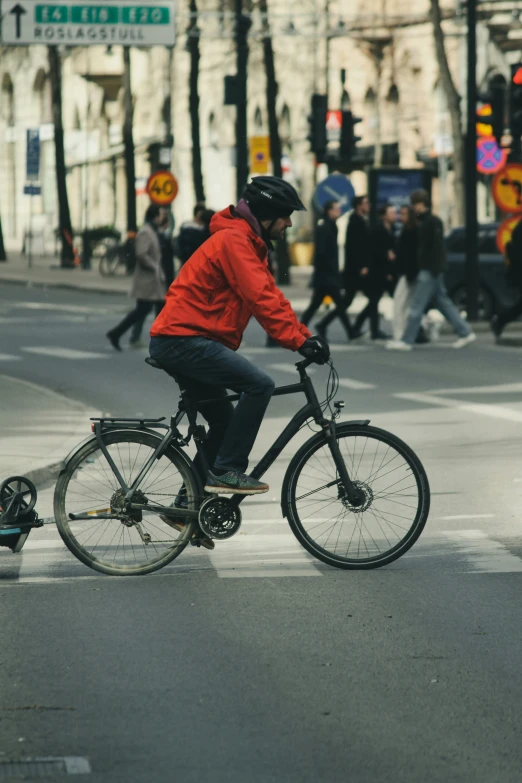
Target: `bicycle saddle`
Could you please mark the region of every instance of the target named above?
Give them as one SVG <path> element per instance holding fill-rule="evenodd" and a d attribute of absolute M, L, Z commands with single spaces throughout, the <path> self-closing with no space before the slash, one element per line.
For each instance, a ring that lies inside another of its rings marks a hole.
<path fill-rule="evenodd" d="M 145 363 L 146 363 L 153 368 L 162 370 L 164 369 L 160 363 L 156 360 L 149 356 L 145 358 Z"/>
<path fill-rule="evenodd" d="M 175 374 L 170 371 L 166 368 L 159 362 L 150 356 L 145 358 L 145 363 L 154 368 L 165 371 L 178 385 L 183 392 L 184 390 L 184 385 L 182 380 Z"/>

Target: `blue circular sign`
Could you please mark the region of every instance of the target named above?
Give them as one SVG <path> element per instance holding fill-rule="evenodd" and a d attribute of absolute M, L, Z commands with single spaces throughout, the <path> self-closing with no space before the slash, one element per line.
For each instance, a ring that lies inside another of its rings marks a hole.
<path fill-rule="evenodd" d="M 352 200 L 355 195 L 355 190 L 350 180 L 342 174 L 331 174 L 324 180 L 317 185 L 314 195 L 314 204 L 320 211 L 328 201 L 338 201 L 343 215 L 350 210 L 352 206 Z"/>

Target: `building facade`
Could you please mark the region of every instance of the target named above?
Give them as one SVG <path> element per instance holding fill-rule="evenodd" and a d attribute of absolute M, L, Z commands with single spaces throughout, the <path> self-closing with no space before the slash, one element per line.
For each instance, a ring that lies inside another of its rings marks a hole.
<path fill-rule="evenodd" d="M 247 10 L 252 20 L 249 36 L 248 91 L 249 136 L 267 136 L 266 82 L 262 42 L 267 23 L 272 34 L 279 91 L 277 105 L 286 173 L 310 203 L 316 182 L 326 174 L 325 166 L 316 167 L 307 139 L 311 93 L 327 91 L 331 109 L 350 108 L 362 121 L 357 127 L 361 147 L 373 148 L 375 166 L 387 162 L 391 153 L 402 167 L 430 166 L 435 173 L 434 201 L 449 229 L 453 210 L 450 124 L 435 52 L 429 0 L 287 0 L 284 6 L 274 0 L 268 0 L 268 16 L 262 13 L 262 3 L 252 0 Z M 74 230 L 109 225 L 125 231 L 126 216 L 122 134 L 123 120 L 123 59 L 121 47 L 61 47 L 63 82 L 62 86 L 68 194 Z M 52 248 L 57 214 L 52 112 L 47 47 L 2 47 L 0 61 L 0 211 L 7 248 L 21 249 L 31 213 L 33 232 Z M 175 47 L 132 48 L 131 77 L 134 111 L 138 216 L 140 220 L 149 201 L 142 188 L 150 172 L 149 147 L 173 134 L 172 169 L 179 182 L 179 194 L 172 207 L 177 224 L 190 217 L 195 200 L 192 173 L 192 138 L 189 110 L 190 59 L 186 32 L 191 21 L 187 0 L 180 0 L 177 13 L 178 38 Z M 235 200 L 235 106 L 224 106 L 224 77 L 235 73 L 234 18 L 228 0 L 198 0 L 198 23 L 200 51 L 199 110 L 204 185 L 207 205 L 218 210 Z M 465 96 L 466 30 L 457 0 L 441 2 L 444 18 L 445 46 L 456 88 Z M 499 46 L 486 23 L 479 24 L 478 83 L 483 85 L 493 73 L 508 76 L 510 55 Z M 41 140 L 41 196 L 24 196 L 26 130 L 39 127 Z M 494 213 L 485 185 L 479 193 L 481 219 L 492 218 Z M 306 237 L 310 226 L 310 216 L 300 216 L 293 238 Z M 358 169 L 351 176 L 357 192 L 366 191 L 366 172 Z"/>

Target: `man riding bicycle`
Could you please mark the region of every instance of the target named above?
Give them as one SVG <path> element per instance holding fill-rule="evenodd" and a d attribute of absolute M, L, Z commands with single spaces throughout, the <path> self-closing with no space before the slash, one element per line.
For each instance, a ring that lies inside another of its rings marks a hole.
<path fill-rule="evenodd" d="M 290 217 L 294 211 L 307 211 L 295 190 L 289 183 L 275 177 L 256 177 L 245 189 L 244 198 L 234 207 L 230 207 L 215 215 L 210 224 L 211 237 L 192 255 L 168 291 L 164 308 L 154 322 L 151 331 L 150 354 L 166 371 L 175 374 L 192 398 L 198 401 L 227 395 L 227 389 L 242 394 L 235 408 L 227 401 L 209 406 L 198 404 L 198 409 L 209 424 L 208 436 L 204 444 L 209 470 L 206 477 L 196 457 L 195 463 L 205 484 L 205 492 L 248 495 L 268 492 L 268 485 L 246 474 L 249 457 L 274 388 L 274 382 L 265 372 L 237 353 L 248 322 L 253 315 L 269 335 L 282 346 L 323 364 L 329 357 L 328 346 L 299 322 L 290 305 L 276 286 L 268 265 L 268 253 L 272 248 L 271 239 L 281 239 L 292 224 Z"/>

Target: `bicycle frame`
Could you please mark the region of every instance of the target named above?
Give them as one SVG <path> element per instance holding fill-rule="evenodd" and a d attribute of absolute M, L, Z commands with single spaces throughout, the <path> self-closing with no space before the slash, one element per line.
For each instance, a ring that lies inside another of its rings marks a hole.
<path fill-rule="evenodd" d="M 125 500 L 129 502 L 156 461 L 166 452 L 173 442 L 186 445 L 193 435 L 198 453 L 206 472 L 209 466 L 202 446 L 204 427 L 197 425 L 197 402 L 187 397 L 182 393 L 182 399 L 176 416 L 172 417 L 170 426 L 161 423 L 165 419 L 92 419 L 94 425 L 93 429 L 100 448 L 108 462 L 121 487 L 126 493 Z M 337 443 L 335 419 L 325 419 L 311 379 L 306 373 L 306 369 L 312 362 L 306 359 L 296 364 L 300 379 L 299 383 L 278 387 L 273 392 L 274 397 L 304 392 L 307 402 L 292 418 L 270 448 L 250 473 L 256 479 L 261 478 L 300 429 L 306 421 L 312 418 L 325 432 L 339 476 L 332 484 L 343 484 L 350 502 L 355 505 L 359 505 L 360 493 L 351 480 Z M 150 430 L 167 429 L 166 433 L 129 488 L 114 462 L 103 440 L 103 431 L 121 429 L 123 424 L 127 429 L 131 423 L 135 425 L 132 429 Z M 201 400 L 200 404 L 220 403 L 226 401 L 234 402 L 240 399 L 240 394 L 232 394 L 224 397 Z M 189 421 L 189 435 L 184 439 L 178 431 L 178 425 L 186 414 Z M 176 515 L 188 518 L 197 518 L 199 511 L 176 509 Z M 143 505 L 136 504 L 136 508 L 164 512 L 169 508 L 152 504 Z M 236 508 L 248 496 L 244 495 L 234 495 L 230 501 Z M 113 518 L 114 514 L 100 514 L 95 516 L 91 514 L 87 518 Z M 73 519 L 83 519 L 83 515 L 73 515 Z"/>

